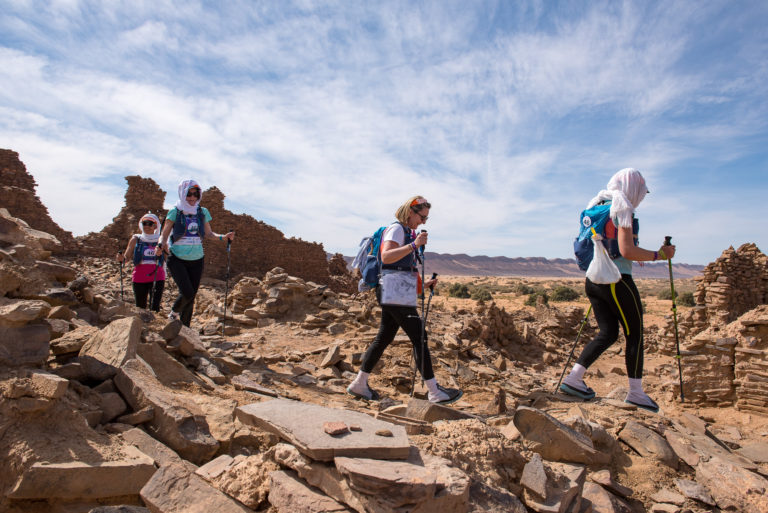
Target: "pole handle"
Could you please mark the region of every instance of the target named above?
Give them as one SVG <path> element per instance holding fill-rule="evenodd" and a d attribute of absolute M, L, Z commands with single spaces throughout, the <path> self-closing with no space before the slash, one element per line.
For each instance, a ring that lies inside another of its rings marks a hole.
<path fill-rule="evenodd" d="M 438 274 L 439 273 L 433 272 L 431 277 L 430 279 L 432 280 L 437 278 Z M 434 284 L 433 284 L 429 287 L 431 291 L 434 291 Z"/>
<path fill-rule="evenodd" d="M 672 236 L 665 236 L 664 246 L 668 246 L 672 244 L 671 243 Z"/>

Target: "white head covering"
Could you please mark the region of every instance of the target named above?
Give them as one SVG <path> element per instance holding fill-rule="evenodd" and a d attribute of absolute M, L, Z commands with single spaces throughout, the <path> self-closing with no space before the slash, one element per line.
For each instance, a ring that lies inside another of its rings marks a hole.
<path fill-rule="evenodd" d="M 619 227 L 632 228 L 632 214 L 648 192 L 645 180 L 639 171 L 633 168 L 624 168 L 612 176 L 608 183 L 606 190 L 602 190 L 588 203 L 587 208 L 591 208 L 602 201 L 611 201 L 610 216 L 618 221 Z"/>
<path fill-rule="evenodd" d="M 185 214 L 190 215 L 196 214 L 198 206 L 202 197 L 202 190 L 198 183 L 192 179 L 181 181 L 178 187 L 179 199 L 175 206 L 177 209 Z M 200 197 L 194 205 L 189 204 L 186 199 L 188 190 L 193 187 L 197 187 L 200 191 Z"/>
<path fill-rule="evenodd" d="M 159 240 L 160 232 L 160 223 L 159 218 L 150 211 L 142 216 L 139 220 L 138 224 L 139 228 L 139 239 L 144 242 L 155 243 Z M 155 222 L 155 229 L 153 234 L 146 234 L 143 229 L 142 222 L 146 219 L 151 220 Z"/>

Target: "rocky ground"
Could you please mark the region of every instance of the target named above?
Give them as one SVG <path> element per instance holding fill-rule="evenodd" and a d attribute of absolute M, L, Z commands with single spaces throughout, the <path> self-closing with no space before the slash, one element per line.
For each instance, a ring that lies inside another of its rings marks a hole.
<path fill-rule="evenodd" d="M 371 383 L 384 397 L 376 403 L 355 400 L 344 392 L 378 326 L 378 306 L 371 294 L 349 295 L 288 275 L 279 268 L 230 284 L 224 318 L 225 283 L 206 279 L 199 294 L 192 329 L 168 322 L 165 314 L 176 291 L 169 280 L 161 316 L 134 307 L 127 278 L 122 302 L 118 266 L 107 259 L 51 257 L 57 240 L 0 211 L 0 512 L 159 512 L 260 511 L 459 512 L 476 511 L 661 512 L 768 511 L 768 428 L 760 392 L 768 387 L 768 368 L 761 363 L 768 346 L 768 306 L 756 304 L 719 326 L 707 312 L 681 308 L 686 402 L 680 401 L 667 304 L 647 296 L 646 388 L 662 407 L 657 415 L 625 405 L 626 379 L 620 342 L 591 368 L 587 379 L 598 395 L 592 402 L 578 402 L 553 392 L 585 312 L 585 300 L 524 307 L 515 295 L 489 302 L 434 296 L 429 315 L 429 342 L 439 382 L 465 390 L 463 399 L 449 408 L 424 402 L 425 391 L 413 373 L 410 341 L 400 333 L 373 374 Z M 705 370 L 726 367 L 717 390 Z M 586 326 L 579 347 L 596 332 L 593 321 Z"/>

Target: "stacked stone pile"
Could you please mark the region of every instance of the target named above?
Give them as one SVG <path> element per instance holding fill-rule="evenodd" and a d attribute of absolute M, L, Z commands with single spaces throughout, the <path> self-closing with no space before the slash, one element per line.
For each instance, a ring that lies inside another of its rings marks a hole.
<path fill-rule="evenodd" d="M 736 250 L 729 248 L 714 262 L 708 265 L 699 281 L 695 295 L 697 306 L 679 318 L 678 326 L 684 376 L 685 396 L 698 403 L 719 406 L 738 404 L 740 408 L 766 408 L 761 379 L 768 375 L 762 367 L 764 358 L 760 343 L 760 330 L 754 325 L 745 326 L 743 322 L 761 322 L 753 317 L 758 313 L 751 313 L 741 318 L 747 311 L 759 312 L 768 299 L 768 258 L 752 242 L 741 246 Z M 659 332 L 663 354 L 676 355 L 673 320 L 670 316 Z M 679 394 L 679 386 L 671 376 L 677 369 L 669 368 L 667 386 Z M 755 331 L 757 336 L 746 335 L 742 330 Z"/>
<path fill-rule="evenodd" d="M 768 414 L 768 306 L 763 305 L 745 314 L 734 325 L 739 334 L 735 337 L 738 342 L 734 349 L 734 355 L 735 363 L 734 368 L 736 403 L 737 409 L 755 411 L 764 414 Z"/>
<path fill-rule="evenodd" d="M 754 243 L 745 243 L 736 250 L 729 248 L 714 262 L 708 265 L 699 281 L 695 295 L 696 303 L 706 306 L 709 325 L 725 325 L 758 305 L 768 303 L 768 257 L 760 251 Z"/>

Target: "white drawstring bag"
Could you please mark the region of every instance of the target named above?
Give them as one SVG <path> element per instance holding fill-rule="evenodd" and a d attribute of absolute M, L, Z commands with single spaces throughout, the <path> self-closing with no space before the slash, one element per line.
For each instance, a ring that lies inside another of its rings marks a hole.
<path fill-rule="evenodd" d="M 593 258 L 586 272 L 586 277 L 592 282 L 596 284 L 610 284 L 619 282 L 621 279 L 621 274 L 614 262 L 610 258 L 602 242 L 602 236 L 596 233 L 593 228 L 593 234 L 592 238 L 594 249 Z"/>

